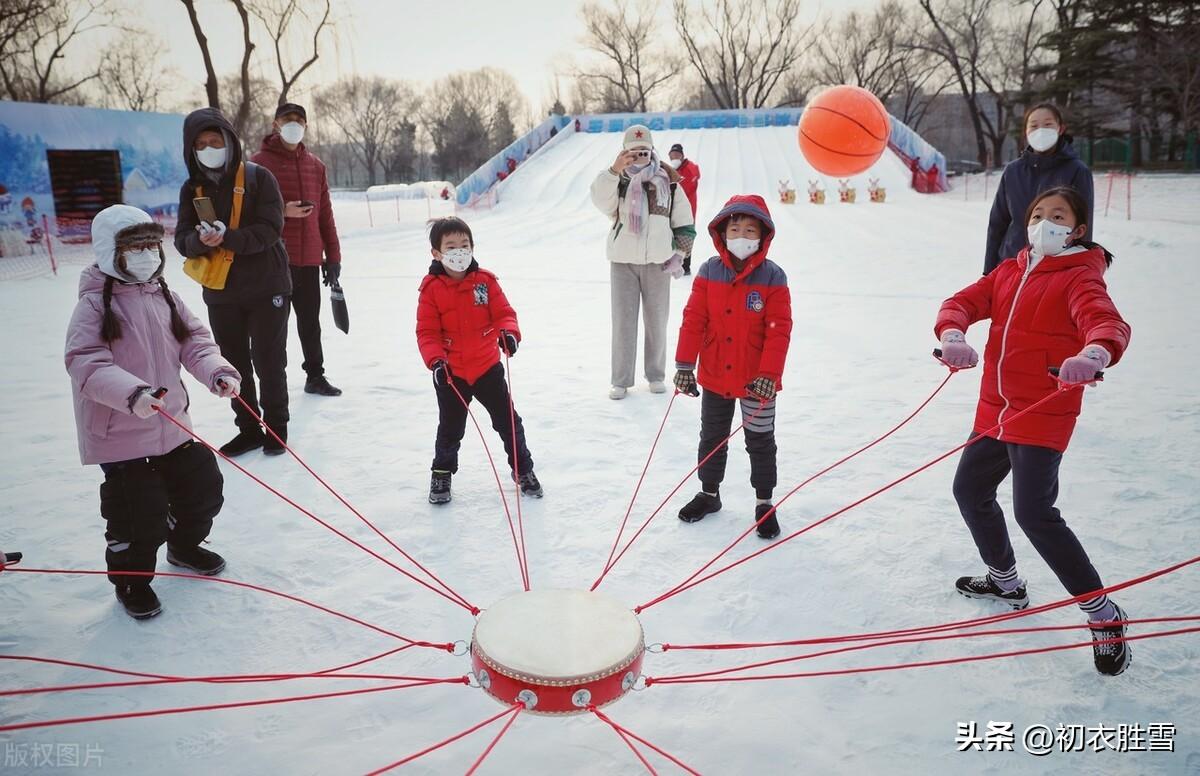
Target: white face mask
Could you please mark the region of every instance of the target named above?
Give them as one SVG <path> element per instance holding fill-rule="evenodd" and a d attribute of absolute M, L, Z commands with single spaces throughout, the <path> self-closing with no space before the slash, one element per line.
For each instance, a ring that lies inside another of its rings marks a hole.
<path fill-rule="evenodd" d="M 282 125 L 279 130 L 279 134 L 284 141 L 291 145 L 295 145 L 301 142 L 305 133 L 305 126 L 297 122 L 289 122 Z"/>
<path fill-rule="evenodd" d="M 1057 144 L 1059 137 L 1059 133 L 1057 129 L 1051 128 L 1039 128 L 1028 133 L 1027 138 L 1030 147 L 1039 152 L 1044 152 L 1052 148 Z"/>
<path fill-rule="evenodd" d="M 222 168 L 225 164 L 227 156 L 227 150 L 224 148 L 209 147 L 195 151 L 196 159 L 204 166 L 211 169 L 217 169 Z"/>
<path fill-rule="evenodd" d="M 125 252 L 124 255 L 126 272 L 140 282 L 148 281 L 159 269 L 162 263 L 162 258 L 157 250 L 149 249 L 133 252 Z"/>
<path fill-rule="evenodd" d="M 684 161 L 681 159 L 670 159 L 670 163 L 673 168 L 678 169 Z"/>
<path fill-rule="evenodd" d="M 761 241 L 758 239 L 740 238 L 727 239 L 727 247 L 729 252 L 741 260 L 745 260 L 759 250 Z"/>
<path fill-rule="evenodd" d="M 1073 229 L 1044 219 L 1036 224 L 1028 227 L 1027 233 L 1032 253 L 1044 256 L 1054 256 L 1065 250 L 1068 238 Z"/>
<path fill-rule="evenodd" d="M 467 270 L 473 259 L 473 252 L 471 248 L 454 248 L 442 252 L 441 261 L 446 268 L 457 272 L 463 272 Z"/>

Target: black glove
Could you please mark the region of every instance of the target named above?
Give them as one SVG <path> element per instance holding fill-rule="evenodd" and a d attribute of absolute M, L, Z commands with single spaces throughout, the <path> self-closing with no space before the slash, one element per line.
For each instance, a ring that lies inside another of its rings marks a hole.
<path fill-rule="evenodd" d="M 501 330 L 498 342 L 500 349 L 508 355 L 511 356 L 517 352 L 519 341 L 513 333 L 506 330 Z"/>
<path fill-rule="evenodd" d="M 696 379 L 693 370 L 687 369 L 681 369 L 676 372 L 673 381 L 676 388 L 679 392 L 694 397 L 699 396 Z"/>
<path fill-rule="evenodd" d="M 746 387 L 752 396 L 760 399 L 765 402 L 773 399 L 776 394 L 776 384 L 774 380 L 764 376 L 760 376 L 751 381 Z"/>
<path fill-rule="evenodd" d="M 326 261 L 321 264 L 322 281 L 325 286 L 337 285 L 339 281 L 341 268 L 340 262 L 332 262 Z"/>
<path fill-rule="evenodd" d="M 438 359 L 431 366 L 433 383 L 436 388 L 449 387 L 452 377 L 448 363 L 443 359 Z"/>

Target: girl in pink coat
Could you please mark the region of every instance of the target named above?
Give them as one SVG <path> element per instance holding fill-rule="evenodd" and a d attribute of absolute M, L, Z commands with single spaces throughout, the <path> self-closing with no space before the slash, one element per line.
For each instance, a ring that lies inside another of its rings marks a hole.
<path fill-rule="evenodd" d="M 199 574 L 216 575 L 226 566 L 222 557 L 201 547 L 223 502 L 223 479 L 212 452 L 157 413 L 161 408 L 190 428 L 188 393 L 180 378 L 181 366 L 219 397 L 230 398 L 240 389 L 240 374 L 222 357 L 209 332 L 162 278 L 165 256 L 162 248 L 163 228 L 138 208 L 117 204 L 98 213 L 91 226 L 96 262 L 81 273 L 78 302 L 66 333 L 65 364 L 71 378 L 81 460 L 85 464 L 99 464 L 106 477 L 100 488 L 101 513 L 107 522 L 107 568 L 118 599 L 130 615 L 139 620 L 157 615 L 162 608 L 150 585 L 152 577 L 121 572 L 154 572 L 159 545 L 168 543 L 167 562 Z"/>

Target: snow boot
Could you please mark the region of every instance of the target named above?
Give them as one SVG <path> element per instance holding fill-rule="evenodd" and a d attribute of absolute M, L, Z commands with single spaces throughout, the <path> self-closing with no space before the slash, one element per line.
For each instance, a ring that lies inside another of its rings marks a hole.
<path fill-rule="evenodd" d="M 533 471 L 521 473 L 519 480 L 515 478 L 513 480 L 519 483 L 522 495 L 534 498 L 542 498 L 544 494 L 542 487 Z"/>
<path fill-rule="evenodd" d="M 1003 591 L 994 581 L 988 573 L 982 576 L 962 577 L 957 580 L 955 586 L 958 592 L 965 597 L 977 599 L 995 600 L 1007 604 L 1016 610 L 1022 610 L 1028 607 L 1029 600 L 1025 584 L 1021 584 L 1014 590 L 1007 592 Z"/>
<path fill-rule="evenodd" d="M 226 563 L 222 556 L 200 546 L 186 547 L 168 543 L 166 559 L 172 565 L 188 569 L 203 576 L 215 576 L 225 569 Z"/>
<path fill-rule="evenodd" d="M 770 504 L 757 504 L 755 511 L 755 522 L 757 525 L 757 533 L 759 537 L 766 540 L 770 540 L 779 536 L 780 532 L 780 527 L 777 520 L 777 511 L 771 512 L 770 516 L 763 520 L 763 516 L 774 507 Z"/>
<path fill-rule="evenodd" d="M 119 585 L 115 587 L 115 595 L 129 616 L 138 620 L 148 619 L 159 614 L 162 609 L 160 601 L 148 583 L 140 583 L 132 585 Z"/>
<path fill-rule="evenodd" d="M 231 440 L 220 447 L 220 452 L 227 457 L 234 458 L 264 446 L 265 436 L 261 429 L 255 429 L 251 431 L 241 431 Z"/>
<path fill-rule="evenodd" d="M 692 523 L 703 519 L 706 515 L 720 511 L 722 507 L 719 495 L 709 495 L 703 491 L 698 493 L 678 513 L 679 519 L 685 522 Z"/>
<path fill-rule="evenodd" d="M 1103 675 L 1116 676 L 1122 673 L 1131 662 L 1131 650 L 1128 642 L 1124 641 L 1107 643 L 1099 643 L 1110 639 L 1125 638 L 1128 626 L 1120 623 L 1128 619 L 1126 613 L 1114 603 L 1117 619 L 1113 621 L 1092 623 L 1091 630 L 1093 641 L 1094 663 L 1097 671 Z"/>
<path fill-rule="evenodd" d="M 276 456 L 283 455 L 286 451 L 284 445 L 288 440 L 287 426 L 284 424 L 273 430 L 279 438 L 278 441 L 273 435 L 267 434 L 263 446 L 264 454 L 268 456 Z"/>
<path fill-rule="evenodd" d="M 323 376 L 309 377 L 306 381 L 304 389 L 306 393 L 332 397 L 341 396 L 342 390 L 331 385 L 327 379 Z"/>
<path fill-rule="evenodd" d="M 452 476 L 451 472 L 443 470 L 432 470 L 430 489 L 428 499 L 431 504 L 444 504 L 451 501 L 451 482 Z"/>

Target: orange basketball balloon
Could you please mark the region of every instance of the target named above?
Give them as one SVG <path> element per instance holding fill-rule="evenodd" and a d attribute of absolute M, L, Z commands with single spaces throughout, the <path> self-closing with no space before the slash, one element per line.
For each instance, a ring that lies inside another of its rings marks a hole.
<path fill-rule="evenodd" d="M 798 132 L 800 149 L 811 166 L 823 174 L 835 177 L 846 177 L 864 172 L 878 160 L 887 146 L 890 129 L 889 115 L 881 102 L 868 90 L 856 86 L 840 85 L 824 90 L 808 103 L 800 119 Z"/>

